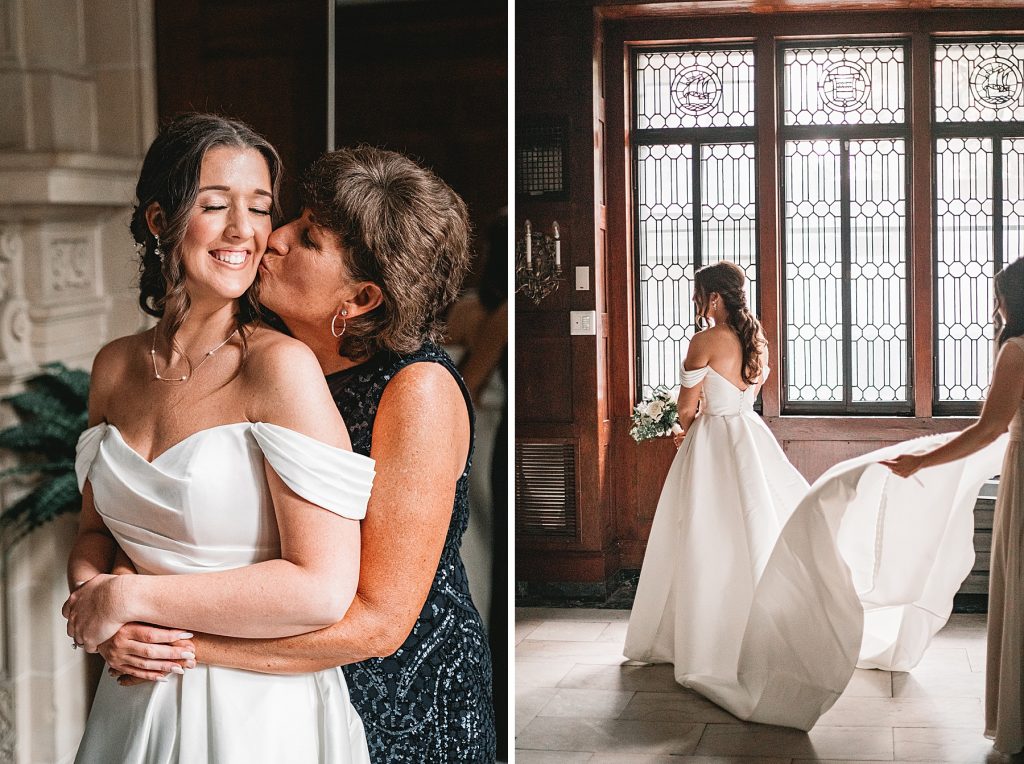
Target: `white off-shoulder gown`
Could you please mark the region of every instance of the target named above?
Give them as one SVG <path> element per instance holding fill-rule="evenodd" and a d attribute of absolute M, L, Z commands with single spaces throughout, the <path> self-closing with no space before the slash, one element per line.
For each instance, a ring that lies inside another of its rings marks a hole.
<path fill-rule="evenodd" d="M 140 574 L 155 575 L 208 572 L 236 568 L 280 556 L 277 525 L 264 467 L 264 459 L 294 492 L 322 508 L 355 520 L 364 517 L 374 472 L 372 460 L 276 425 L 244 422 L 208 428 L 189 436 L 149 462 L 128 446 L 115 426 L 102 423 L 85 431 L 79 440 L 76 467 L 80 487 L 91 482 L 96 509 Z M 362 722 L 350 702 L 345 679 L 339 668 L 301 675 L 270 675 L 200 664 L 183 675 L 170 674 L 168 680 L 123 688 L 104 671 L 76 759 L 81 764 L 303 763 L 362 764 L 369 762 Z"/>
<path fill-rule="evenodd" d="M 931 639 L 948 620 L 954 595 L 973 564 L 973 505 L 983 481 L 998 473 L 1006 437 L 969 458 L 922 471 L 912 479 L 898 478 L 877 462 L 904 453 L 925 453 L 953 436 L 931 436 L 900 443 L 838 464 L 808 487 L 754 409 L 755 388 L 740 389 L 707 367 L 682 373 L 682 384 L 690 388 L 703 381 L 701 408 L 671 466 L 657 506 L 624 647 L 626 657 L 645 662 L 673 664 L 676 681 L 703 694 L 741 719 L 808 730 L 842 693 L 857 666 L 907 672 L 918 663 Z"/>

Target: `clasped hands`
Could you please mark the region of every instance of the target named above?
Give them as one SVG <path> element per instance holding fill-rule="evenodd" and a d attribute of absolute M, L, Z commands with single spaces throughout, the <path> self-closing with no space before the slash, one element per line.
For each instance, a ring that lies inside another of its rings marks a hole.
<path fill-rule="evenodd" d="M 122 684 L 130 684 L 138 680 L 164 681 L 169 673 L 184 673 L 185 669 L 195 667 L 195 645 L 191 640 L 193 635 L 183 631 L 129 621 L 126 615 L 122 576 L 101 574 L 78 585 L 62 607 L 62 614 L 68 620 L 67 633 L 77 645 L 84 646 L 87 652 L 101 654 L 107 663 L 111 674 L 117 676 Z"/>

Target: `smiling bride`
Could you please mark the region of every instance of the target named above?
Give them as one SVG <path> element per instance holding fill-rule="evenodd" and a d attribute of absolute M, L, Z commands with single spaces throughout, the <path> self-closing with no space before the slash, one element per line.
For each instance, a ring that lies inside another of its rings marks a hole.
<path fill-rule="evenodd" d="M 349 437 L 313 353 L 304 344 L 252 321 L 256 299 L 252 286 L 270 234 L 282 163 L 272 145 L 243 124 L 206 114 L 180 116 L 162 130 L 147 153 L 137 187 L 137 206 L 130 226 L 142 253 L 140 305 L 159 320 L 153 330 L 113 341 L 98 354 L 93 367 L 88 428 L 80 439 L 76 467 L 84 498 L 80 527 L 67 570 L 72 594 L 63 609 L 74 644 L 93 652 L 128 622 L 173 623 L 184 629 L 171 644 L 184 664 L 161 681 L 121 687 L 111 675 L 103 675 L 77 758 L 77 762 L 369 762 L 364 731 L 339 668 L 284 677 L 194 663 L 190 630 L 239 637 L 281 637 L 309 632 L 339 622 L 353 598 L 359 573 L 359 520 L 365 513 L 374 472 L 372 459 L 352 452 Z M 109 575 L 118 546 L 140 575 Z"/>

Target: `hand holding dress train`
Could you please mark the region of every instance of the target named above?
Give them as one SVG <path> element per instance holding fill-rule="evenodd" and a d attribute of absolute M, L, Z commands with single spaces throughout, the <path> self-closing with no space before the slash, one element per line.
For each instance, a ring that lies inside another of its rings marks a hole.
<path fill-rule="evenodd" d="M 929 470 L 922 482 L 898 479 L 877 461 L 905 452 L 924 451 L 949 438 L 947 434 L 903 443 L 836 465 L 809 488 L 753 409 L 753 392 L 740 390 L 710 368 L 682 372 L 683 385 L 704 384 L 700 416 L 694 421 L 668 473 L 654 520 L 624 648 L 625 656 L 640 661 L 674 663 L 676 680 L 706 696 L 740 718 L 808 730 L 842 693 L 856 665 L 905 671 L 917 664 L 929 641 L 948 619 L 954 594 L 973 562 L 972 509 L 981 484 L 998 471 L 1005 437 L 970 458 Z"/>

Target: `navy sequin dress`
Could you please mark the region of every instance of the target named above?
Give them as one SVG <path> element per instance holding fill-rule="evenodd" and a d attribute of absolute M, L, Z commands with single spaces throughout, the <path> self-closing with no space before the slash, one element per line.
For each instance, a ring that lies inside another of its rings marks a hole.
<path fill-rule="evenodd" d="M 468 482 L 471 458 L 457 483 L 452 514 L 439 565 L 426 600 L 415 626 L 401 647 L 392 656 L 371 659 L 343 667 L 352 700 L 364 723 L 373 762 L 445 763 L 450 762 L 494 762 L 496 740 L 492 699 L 492 666 L 486 631 L 470 596 L 467 577 L 458 549 L 469 519 Z M 401 369 L 415 362 L 435 362 L 447 368 L 458 381 L 469 408 L 472 433 L 475 418 L 467 390 L 448 354 L 429 342 L 413 353 L 400 356 L 386 351 L 355 367 L 329 375 L 327 380 L 335 401 L 346 422 L 355 452 L 370 454 L 374 420 L 385 386 Z"/>

